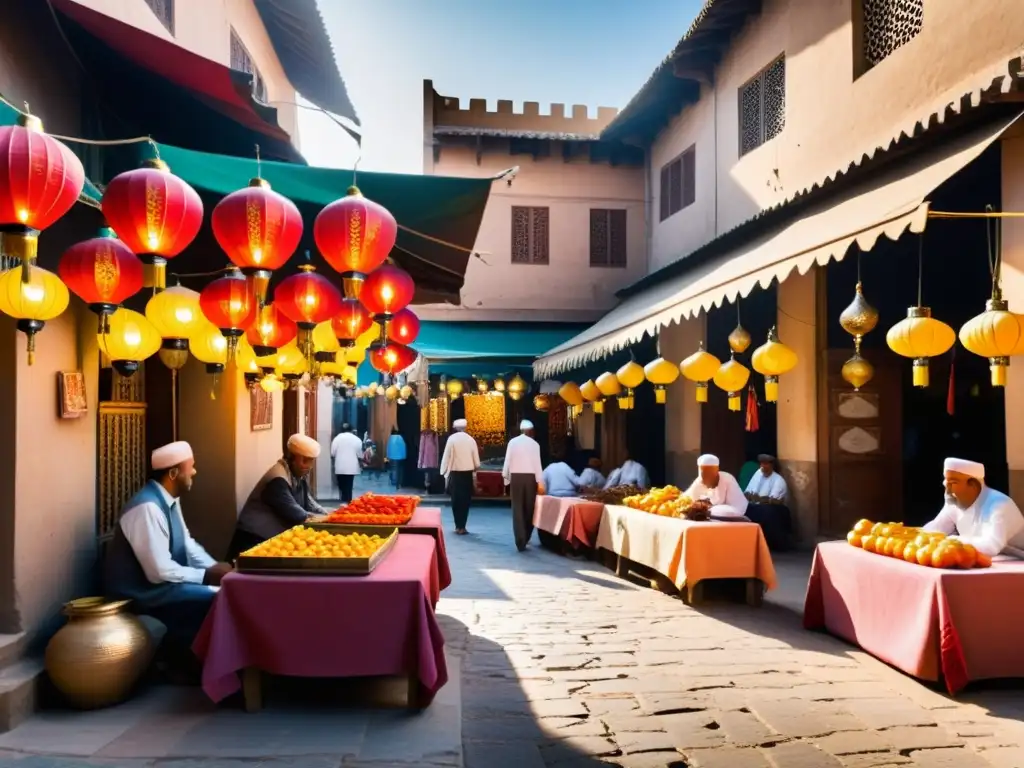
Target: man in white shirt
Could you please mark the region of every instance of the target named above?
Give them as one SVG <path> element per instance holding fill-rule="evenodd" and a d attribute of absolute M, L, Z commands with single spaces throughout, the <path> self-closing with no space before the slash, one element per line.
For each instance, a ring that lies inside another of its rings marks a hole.
<path fill-rule="evenodd" d="M 553 462 L 543 470 L 542 481 L 548 496 L 567 498 L 575 496 L 578 492 L 581 485 L 579 478 L 568 464 L 564 462 Z"/>
<path fill-rule="evenodd" d="M 133 612 L 155 618 L 167 627 L 167 643 L 179 662 L 189 666 L 196 663 L 189 650 L 205 618 L 222 577 L 233 570 L 230 564 L 217 562 L 190 535 L 180 509 L 180 496 L 191 489 L 196 470 L 192 449 L 187 442 L 175 442 L 157 449 L 151 455 L 152 477 L 124 507 L 105 558 L 105 592 L 110 599 L 130 599 Z"/>
<path fill-rule="evenodd" d="M 760 454 L 757 458 L 760 468 L 751 478 L 745 491 L 745 495 L 750 502 L 762 504 L 785 504 L 788 496 L 788 489 L 784 478 L 774 468 L 775 458 L 768 454 Z"/>
<path fill-rule="evenodd" d="M 695 504 L 707 506 L 710 516 L 725 518 L 737 518 L 745 516 L 748 503 L 736 479 L 728 472 L 720 471 L 718 458 L 710 453 L 699 456 L 697 463 L 699 474 L 685 493 Z"/>
<path fill-rule="evenodd" d="M 990 557 L 1003 553 L 1024 559 L 1024 516 L 1011 498 L 985 484 L 985 469 L 983 464 L 956 458 L 947 458 L 944 463 L 944 485 L 946 493 L 946 502 L 936 518 L 925 526 L 925 530 L 941 532 L 955 537 L 975 547 L 977 551 Z"/>
<path fill-rule="evenodd" d="M 510 487 L 514 536 L 517 549 L 521 552 L 525 550 L 533 532 L 532 520 L 537 495 L 545 492 L 540 450 L 540 446 L 532 437 L 534 426 L 529 420 L 523 420 L 520 425 L 521 434 L 508 442 L 502 473 L 505 485 Z"/>
<path fill-rule="evenodd" d="M 480 464 L 478 447 L 474 438 L 466 432 L 468 424 L 466 419 L 458 419 L 453 422 L 454 432 L 449 437 L 446 442 L 440 465 L 440 472 L 445 478 L 450 498 L 455 526 L 455 534 L 460 535 L 467 535 L 466 527 L 473 494 L 475 473 Z"/>
<path fill-rule="evenodd" d="M 332 440 L 330 452 L 334 462 L 334 469 L 339 488 L 340 498 L 343 504 L 351 503 L 353 492 L 353 485 L 355 477 L 361 474 L 361 461 L 363 453 L 363 443 L 349 424 L 345 423 L 336 437 Z"/>
<path fill-rule="evenodd" d="M 632 460 L 628 453 L 622 466 L 612 471 L 604 485 L 604 490 L 621 485 L 632 485 L 646 491 L 650 486 L 649 476 L 644 466 L 638 462 Z"/>
<path fill-rule="evenodd" d="M 581 488 L 588 489 L 602 489 L 605 484 L 605 478 L 600 471 L 602 465 L 600 458 L 594 456 L 589 459 L 588 465 L 579 476 L 579 484 Z"/>
<path fill-rule="evenodd" d="M 745 495 L 749 502 L 745 515 L 752 521 L 760 525 L 769 548 L 773 550 L 783 550 L 789 548 L 791 537 L 791 515 L 788 505 L 788 488 L 785 480 L 779 472 L 775 471 L 775 457 L 769 454 L 761 454 L 756 458 L 761 468 L 751 478 L 746 488 Z"/>

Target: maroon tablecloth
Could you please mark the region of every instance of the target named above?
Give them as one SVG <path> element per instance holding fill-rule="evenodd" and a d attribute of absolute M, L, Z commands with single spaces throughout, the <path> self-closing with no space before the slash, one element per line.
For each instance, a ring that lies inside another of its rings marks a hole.
<path fill-rule="evenodd" d="M 344 677 L 386 675 L 419 677 L 423 702 L 428 703 L 448 679 L 444 650 L 444 638 L 432 608 L 438 596 L 435 541 L 421 534 L 404 534 L 372 574 L 362 577 L 261 576 L 233 573 L 226 576 L 193 648 L 203 663 L 202 688 L 213 701 L 220 701 L 241 688 L 238 672 L 250 666 L 277 675 L 304 677 Z"/>
<path fill-rule="evenodd" d="M 575 497 L 538 496 L 535 503 L 534 527 L 560 537 L 575 548 L 586 547 L 593 548 L 596 541 L 604 504 L 591 502 Z"/>
<path fill-rule="evenodd" d="M 439 588 L 443 590 L 450 586 L 452 579 L 446 549 L 442 525 L 441 508 L 417 507 L 410 522 L 401 528 L 415 532 L 425 531 L 434 536 L 436 543 L 436 565 L 438 572 Z"/>
<path fill-rule="evenodd" d="M 476 473 L 475 478 L 475 487 L 474 492 L 477 496 L 493 498 L 505 496 L 506 494 L 503 477 L 501 471 L 485 471 L 481 470 Z"/>
<path fill-rule="evenodd" d="M 859 646 L 880 659 L 919 679 L 937 681 L 941 676 L 951 695 L 973 680 L 1024 677 L 1024 613 L 1018 608 L 1024 604 L 1024 561 L 1000 558 L 990 568 L 961 571 L 928 568 L 864 551 L 839 541 L 820 544 L 815 554 L 805 600 L 804 627 L 825 630 Z"/>

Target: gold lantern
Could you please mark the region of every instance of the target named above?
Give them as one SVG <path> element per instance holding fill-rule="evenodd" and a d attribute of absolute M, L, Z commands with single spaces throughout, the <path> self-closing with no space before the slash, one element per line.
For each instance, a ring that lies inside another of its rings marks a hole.
<path fill-rule="evenodd" d="M 533 398 L 534 409 L 540 412 L 547 412 L 550 406 L 550 397 L 546 394 L 539 394 Z"/>
<path fill-rule="evenodd" d="M 626 388 L 625 396 L 620 396 L 618 401 L 621 409 L 628 410 L 634 408 L 634 391 L 645 379 L 644 368 L 632 359 L 616 371 L 616 378 L 621 385 Z"/>
<path fill-rule="evenodd" d="M 776 327 L 774 326 L 769 330 L 766 343 L 756 349 L 752 354 L 751 360 L 753 369 L 765 377 L 765 397 L 767 402 L 777 402 L 779 389 L 779 376 L 786 374 L 797 365 L 798 359 L 794 351 L 779 341 Z"/>
<path fill-rule="evenodd" d="M 861 338 L 876 327 L 879 319 L 878 311 L 864 298 L 863 285 L 858 275 L 858 281 L 855 288 L 855 296 L 851 303 L 844 309 L 840 315 L 839 321 L 844 330 L 856 339 Z"/>
<path fill-rule="evenodd" d="M 704 350 L 703 342 L 701 342 L 698 351 L 687 358 L 680 365 L 680 369 L 684 377 L 696 383 L 696 401 L 705 404 L 708 400 L 708 383 L 715 375 L 722 365 L 719 359 Z"/>
<path fill-rule="evenodd" d="M 846 361 L 842 367 L 841 372 L 842 378 L 854 387 L 854 391 L 858 391 L 873 378 L 874 370 L 871 363 L 860 355 L 860 351 L 861 339 L 855 339 L 855 352 L 853 356 Z"/>
<path fill-rule="evenodd" d="M 463 392 L 463 383 L 458 379 L 451 379 L 445 384 L 445 389 L 450 399 L 453 400 L 457 399 Z"/>
<path fill-rule="evenodd" d="M 44 328 L 45 322 L 54 319 L 64 312 L 69 305 L 70 295 L 66 286 L 56 274 L 27 262 L 6 271 L 0 277 L 0 311 L 17 320 L 16 328 L 27 335 L 27 358 L 29 366 L 34 363 L 35 347 L 35 335 Z"/>
<path fill-rule="evenodd" d="M 413 396 L 414 392 L 413 388 L 407 384 L 402 386 L 399 393 L 402 400 L 408 400 Z"/>
<path fill-rule="evenodd" d="M 570 411 L 570 415 L 573 417 L 577 416 L 582 410 L 584 399 L 581 393 L 580 388 L 575 382 L 567 382 L 560 387 L 558 396 L 569 405 Z"/>
<path fill-rule="evenodd" d="M 749 379 L 750 371 L 735 359 L 732 354 L 729 361 L 722 365 L 714 375 L 713 380 L 717 386 L 728 393 L 728 408 L 732 411 L 739 411 L 741 406 L 741 394 Z"/>
<path fill-rule="evenodd" d="M 734 353 L 741 354 L 751 345 L 751 337 L 749 332 L 739 323 L 736 328 L 730 333 L 727 340 L 730 348 Z"/>
<path fill-rule="evenodd" d="M 606 372 L 599 375 L 595 381 L 596 387 L 604 398 L 614 397 L 618 397 L 620 409 L 624 410 L 628 410 L 628 395 L 623 394 L 622 387 L 616 375 L 609 372 Z"/>
<path fill-rule="evenodd" d="M 503 378 L 499 377 L 494 380 L 493 387 L 495 392 L 502 393 L 506 392 L 506 384 Z"/>
<path fill-rule="evenodd" d="M 1010 356 L 1024 353 L 1024 317 L 1009 311 L 1007 302 L 1002 297 L 1000 288 L 993 288 L 992 298 L 986 302 L 986 311 L 965 323 L 960 330 L 959 338 L 964 347 L 970 352 L 989 359 L 992 386 L 1003 387 L 1006 383 Z"/>
<path fill-rule="evenodd" d="M 188 339 L 202 316 L 199 304 L 199 293 L 178 284 L 153 295 L 149 300 L 145 308 L 145 316 L 154 326 L 162 338 L 162 343 L 158 354 L 162 363 L 174 372 L 183 367 L 188 360 Z"/>
<path fill-rule="evenodd" d="M 589 380 L 580 386 L 580 391 L 584 400 L 591 403 L 594 413 L 599 414 L 603 413 L 604 402 L 602 393 L 593 380 Z"/>
<path fill-rule="evenodd" d="M 105 333 L 97 334 L 99 349 L 110 361 L 113 368 L 122 376 L 129 377 L 139 369 L 139 363 L 157 353 L 161 345 L 161 337 L 154 325 L 141 314 L 124 308 L 119 308 L 109 318 L 109 330 Z"/>
<path fill-rule="evenodd" d="M 667 399 L 666 387 L 676 381 L 680 374 L 680 368 L 674 364 L 658 356 L 644 367 L 645 378 L 654 386 L 656 404 L 665 404 Z"/>
<path fill-rule="evenodd" d="M 526 381 L 517 373 L 508 384 L 507 389 L 509 397 L 515 401 L 521 399 L 528 389 Z"/>
<path fill-rule="evenodd" d="M 931 308 L 920 306 L 908 308 L 907 317 L 890 328 L 886 336 L 887 344 L 896 354 L 913 359 L 913 386 L 918 387 L 927 387 L 929 382 L 928 358 L 943 354 L 951 348 L 956 340 L 955 331 L 948 325 L 931 317 Z"/>
<path fill-rule="evenodd" d="M 487 380 L 482 378 L 478 378 L 476 388 L 477 386 L 477 392 L 481 394 L 487 394 L 489 390 L 489 386 Z"/>

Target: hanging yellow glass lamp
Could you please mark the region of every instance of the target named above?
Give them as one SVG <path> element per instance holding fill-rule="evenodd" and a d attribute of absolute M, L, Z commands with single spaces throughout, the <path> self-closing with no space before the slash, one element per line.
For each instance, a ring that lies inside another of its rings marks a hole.
<path fill-rule="evenodd" d="M 873 378 L 874 369 L 871 363 L 860 355 L 861 339 L 856 338 L 854 355 L 843 364 L 841 371 L 842 378 L 853 386 L 855 392 L 859 390 Z"/>
<path fill-rule="evenodd" d="M 559 397 L 568 404 L 570 411 L 570 417 L 576 417 L 581 413 L 584 401 L 580 388 L 575 382 L 566 382 L 560 388 L 558 392 Z"/>
<path fill-rule="evenodd" d="M 616 377 L 618 381 L 625 389 L 625 396 L 619 396 L 619 408 L 626 410 L 634 409 L 635 390 L 645 379 L 644 369 L 631 357 L 630 361 L 620 367 L 616 373 Z"/>
<path fill-rule="evenodd" d="M 615 374 L 608 372 L 604 372 L 595 379 L 595 383 L 598 389 L 604 398 L 617 397 L 620 410 L 629 410 L 629 400 Z"/>
<path fill-rule="evenodd" d="M 877 326 L 879 318 L 878 311 L 865 299 L 861 276 L 860 253 L 857 253 L 857 280 L 854 299 L 842 312 L 839 319 L 841 327 L 854 338 L 855 350 L 854 355 L 845 362 L 841 372 L 844 379 L 857 391 L 874 377 L 874 369 L 870 362 L 860 355 L 863 337 Z"/>
<path fill-rule="evenodd" d="M 716 385 L 728 394 L 728 408 L 732 411 L 739 411 L 741 407 L 741 394 L 749 381 L 750 370 L 737 361 L 732 354 L 729 360 L 718 369 L 713 378 Z"/>
<path fill-rule="evenodd" d="M 154 294 L 147 303 L 145 309 L 145 316 L 156 328 L 162 339 L 161 347 L 158 353 L 162 363 L 174 373 L 185 365 L 188 359 L 188 339 L 196 327 L 202 315 L 199 303 L 199 293 L 178 284 Z"/>
<path fill-rule="evenodd" d="M 737 295 L 736 301 L 737 317 L 737 327 L 728 335 L 728 343 L 731 350 L 737 354 L 741 354 L 748 349 L 752 341 L 750 333 L 742 326 L 740 314 L 740 299 Z"/>
<path fill-rule="evenodd" d="M 26 262 L 21 266 L 16 266 L 0 275 L 0 311 L 16 320 L 16 328 L 27 335 L 27 360 L 29 365 L 34 364 L 35 348 L 35 335 L 42 330 L 46 322 L 54 319 L 63 313 L 69 305 L 70 295 L 66 286 L 55 273 Z"/>
<path fill-rule="evenodd" d="M 667 392 L 666 388 L 677 380 L 680 374 L 680 367 L 660 357 L 660 343 L 659 346 L 659 356 L 643 367 L 645 378 L 653 385 L 655 393 L 655 400 L 657 404 L 665 404 L 667 400 Z"/>
<path fill-rule="evenodd" d="M 189 339 L 189 348 L 192 355 L 206 366 L 206 372 L 212 376 L 211 399 L 216 399 L 216 390 L 220 375 L 224 372 L 228 357 L 228 340 L 214 324 L 202 316 L 195 329 Z"/>
<path fill-rule="evenodd" d="M 446 383 L 445 387 L 448 397 L 452 400 L 458 399 L 458 397 L 463 393 L 463 383 L 458 379 L 451 379 Z"/>
<path fill-rule="evenodd" d="M 767 402 L 777 402 L 779 391 L 779 377 L 791 371 L 798 364 L 798 358 L 795 352 L 779 340 L 777 330 L 775 325 L 769 330 L 766 343 L 757 348 L 752 354 L 751 360 L 753 369 L 765 377 L 765 398 Z"/>
<path fill-rule="evenodd" d="M 514 376 L 508 384 L 507 389 L 508 395 L 512 400 L 517 401 L 522 398 L 528 389 L 527 383 L 519 374 L 515 374 Z"/>
<path fill-rule="evenodd" d="M 599 414 L 603 413 L 604 401 L 602 393 L 593 380 L 587 380 L 584 384 L 580 386 L 580 391 L 584 400 L 591 403 L 594 413 Z"/>
<path fill-rule="evenodd" d="M 718 358 L 705 351 L 703 342 L 701 342 L 698 351 L 685 359 L 680 365 L 680 369 L 683 376 L 696 384 L 696 401 L 700 403 L 708 403 L 708 383 L 715 375 L 722 365 Z"/>
<path fill-rule="evenodd" d="M 97 334 L 99 349 L 111 363 L 112 367 L 122 376 L 129 377 L 138 371 L 140 363 L 158 352 L 161 345 L 161 337 L 154 325 L 141 314 L 124 308 L 119 308 L 109 317 L 108 332 Z"/>

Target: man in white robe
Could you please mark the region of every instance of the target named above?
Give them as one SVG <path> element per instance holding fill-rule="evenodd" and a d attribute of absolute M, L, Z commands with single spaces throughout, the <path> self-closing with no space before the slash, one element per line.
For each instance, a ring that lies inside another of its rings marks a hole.
<path fill-rule="evenodd" d="M 579 476 L 579 484 L 582 489 L 603 489 L 606 479 L 601 473 L 601 460 L 597 457 L 590 457 L 588 465 Z"/>
<path fill-rule="evenodd" d="M 533 437 L 534 425 L 530 420 L 523 420 L 520 424 L 521 434 L 509 441 L 507 448 L 502 472 L 505 484 L 509 486 L 511 501 L 514 537 L 517 549 L 521 552 L 525 550 L 533 532 L 533 519 L 536 496 L 547 492 L 544 483 L 540 446 Z"/>
<path fill-rule="evenodd" d="M 447 439 L 440 465 L 440 473 L 446 480 L 457 535 L 468 535 L 466 527 L 473 495 L 475 474 L 480 465 L 479 451 L 476 441 L 467 431 L 468 423 L 466 419 L 458 419 L 453 422 L 454 431 Z"/>
<path fill-rule="evenodd" d="M 699 456 L 697 463 L 699 475 L 684 493 L 696 503 L 704 503 L 709 509 L 709 514 L 714 517 L 729 518 L 745 517 L 748 502 L 734 476 L 727 472 L 720 471 L 718 458 L 710 453 Z"/>
<path fill-rule="evenodd" d="M 771 550 L 783 550 L 790 547 L 792 535 L 792 525 L 791 514 L 788 504 L 788 488 L 785 480 L 780 473 L 775 470 L 775 457 L 769 454 L 760 454 L 757 458 L 760 468 L 751 478 L 746 488 L 745 495 L 749 503 L 744 516 L 761 526 L 767 544 Z"/>
<path fill-rule="evenodd" d="M 621 485 L 632 485 L 646 491 L 650 486 L 649 476 L 645 467 L 638 462 L 632 460 L 627 453 L 626 459 L 622 466 L 612 471 L 604 485 L 604 490 Z"/>
<path fill-rule="evenodd" d="M 985 484 L 985 467 L 980 463 L 956 458 L 947 458 L 944 463 L 944 483 L 946 502 L 936 518 L 925 526 L 925 530 L 945 533 L 975 547 L 977 551 L 991 557 L 1003 554 L 1024 558 L 1024 516 L 1011 498 Z"/>
<path fill-rule="evenodd" d="M 745 491 L 745 495 L 750 502 L 769 504 L 787 504 L 788 488 L 783 476 L 774 470 L 775 458 L 768 454 L 760 454 L 757 458 L 760 468 L 751 478 Z"/>

